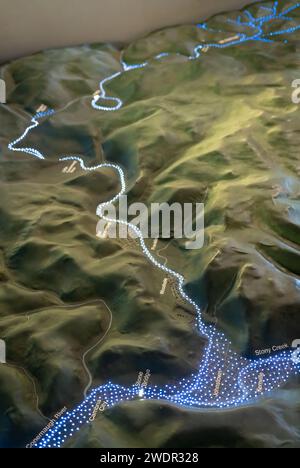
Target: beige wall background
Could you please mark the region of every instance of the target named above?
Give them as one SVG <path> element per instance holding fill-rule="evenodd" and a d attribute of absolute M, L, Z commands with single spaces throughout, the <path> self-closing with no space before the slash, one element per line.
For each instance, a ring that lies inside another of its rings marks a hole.
<path fill-rule="evenodd" d="M 0 0 L 0 58 L 1 62 L 44 49 L 44 48 L 66 46 L 94 42 L 127 42 L 137 37 L 163 27 L 185 23 L 192 23 L 206 18 L 213 14 L 227 10 L 242 7 L 252 0 Z"/>

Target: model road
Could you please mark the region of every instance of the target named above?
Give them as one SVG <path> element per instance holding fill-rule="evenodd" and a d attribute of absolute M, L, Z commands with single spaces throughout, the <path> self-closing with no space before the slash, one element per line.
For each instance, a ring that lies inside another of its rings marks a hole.
<path fill-rule="evenodd" d="M 125 173 L 118 164 L 105 163 L 90 167 L 86 166 L 81 156 L 63 156 L 58 161 L 77 161 L 83 171 L 91 172 L 109 168 L 117 174 L 120 182 L 120 191 L 110 200 L 97 206 L 97 215 L 104 220 L 125 225 L 134 231 L 144 254 L 153 267 L 171 276 L 176 282 L 179 295 L 193 307 L 196 313 L 198 330 L 205 339 L 207 344 L 197 372 L 189 378 L 178 382 L 176 385 L 167 385 L 161 388 L 148 386 L 141 395 L 140 388 L 136 386 L 122 387 L 111 382 L 93 389 L 88 393 L 92 382 L 90 373 L 85 362 L 86 355 L 102 341 L 108 332 L 91 348 L 84 355 L 83 362 L 89 376 L 89 383 L 86 389 L 86 396 L 82 403 L 71 411 L 64 414 L 60 419 L 34 446 L 38 447 L 60 447 L 85 424 L 92 422 L 95 409 L 104 404 L 104 408 L 110 408 L 123 401 L 139 398 L 150 400 L 162 400 L 182 406 L 208 408 L 222 408 L 239 406 L 262 396 L 283 385 L 293 375 L 299 372 L 299 367 L 292 361 L 292 351 L 288 349 L 266 359 L 251 360 L 240 356 L 234 351 L 231 344 L 224 334 L 211 325 L 203 323 L 200 307 L 184 292 L 185 278 L 179 273 L 167 267 L 165 260 L 161 263 L 153 256 L 146 245 L 141 231 L 134 225 L 122 220 L 117 220 L 104 216 L 106 206 L 116 202 L 127 191 Z M 300 25 L 265 33 L 264 26 L 275 20 L 289 21 L 293 11 L 300 7 L 300 3 L 279 12 L 279 2 L 275 2 L 271 7 L 261 6 L 261 13 L 256 19 L 247 9 L 236 21 L 228 20 L 245 29 L 246 33 L 239 33 L 231 38 L 227 38 L 217 43 L 200 44 L 195 47 L 192 55 L 185 59 L 196 60 L 213 48 L 223 49 L 254 41 L 271 42 L 275 36 L 291 34 L 300 28 Z M 106 78 L 100 82 L 99 90 L 92 99 L 92 105 L 94 109 L 107 112 L 117 112 L 124 104 L 120 97 L 108 96 L 106 90 L 108 84 L 122 75 L 148 66 L 148 62 L 130 65 L 121 58 L 120 71 Z M 46 159 L 44 155 L 36 149 L 18 146 L 34 128 L 38 126 L 41 120 L 53 114 L 53 109 L 35 114 L 30 124 L 20 137 L 8 145 L 10 150 L 26 153 L 40 160 Z M 153 58 L 159 62 L 171 55 L 167 52 L 160 54 Z M 207 29 L 208 25 L 204 23 L 197 26 L 203 29 Z"/>

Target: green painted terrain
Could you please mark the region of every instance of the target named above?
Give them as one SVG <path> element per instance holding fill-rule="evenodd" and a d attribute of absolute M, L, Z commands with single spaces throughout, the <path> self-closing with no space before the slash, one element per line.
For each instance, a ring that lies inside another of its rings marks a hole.
<path fill-rule="evenodd" d="M 299 126 L 300 107 L 291 102 L 291 82 L 299 77 L 300 32 L 296 32 L 285 45 L 279 39 L 272 44 L 255 42 L 221 50 L 211 49 L 196 62 L 177 56 L 122 76 L 108 85 L 109 94 L 122 97 L 126 105 L 116 113 L 95 112 L 89 105 L 101 79 L 119 69 L 120 51 L 113 46 L 97 45 L 47 51 L 5 65 L 0 72 L 8 87 L 8 105 L 0 107 L 0 338 L 7 342 L 7 365 L 0 365 L 0 445 L 5 446 L 25 446 L 63 406 L 71 408 L 80 402 L 89 379 L 84 363 L 93 376 L 93 386 L 112 381 L 132 386 L 141 371 L 151 370 L 151 384 L 171 383 L 196 371 L 205 344 L 197 332 L 193 310 L 178 300 L 169 286 L 164 297 L 160 292 L 164 276 L 148 263 L 136 243 L 96 238 L 96 206 L 118 192 L 118 178 L 109 170 L 88 174 L 78 168 L 71 175 L 61 172 L 67 163 L 57 163 L 57 155 L 81 154 L 90 166 L 105 160 L 122 164 L 128 176 L 130 202 L 204 202 L 206 209 L 206 235 L 204 248 L 196 251 L 185 251 L 184 240 L 161 240 L 156 251 L 167 258 L 167 264 L 188 278 L 188 290 L 203 308 L 205 318 L 225 332 L 241 355 L 254 356 L 255 350 L 288 343 L 300 337 L 300 139 Z M 203 447 L 299 447 L 300 394 L 298 386 L 293 383 L 272 398 L 250 407 L 224 412 L 191 411 L 153 402 L 136 402 L 114 408 L 70 442 L 70 446 L 113 447 Z M 123 53 L 127 63 L 141 62 L 164 50 L 189 55 L 196 43 L 216 41 L 239 32 L 220 16 L 211 20 L 210 27 L 228 31 L 218 34 L 187 26 L 160 31 L 130 45 Z M 42 103 L 59 111 L 26 139 L 26 145 L 37 148 L 47 155 L 47 161 L 38 162 L 27 155 L 9 152 L 6 145 L 23 132 L 31 116 Z"/>

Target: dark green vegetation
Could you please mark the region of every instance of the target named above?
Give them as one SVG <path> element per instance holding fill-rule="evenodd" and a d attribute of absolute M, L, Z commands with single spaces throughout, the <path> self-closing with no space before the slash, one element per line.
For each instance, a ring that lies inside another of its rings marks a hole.
<path fill-rule="evenodd" d="M 1 203 L 0 212 L 0 337 L 6 341 L 8 365 L 0 365 L 0 438 L 2 446 L 23 446 L 48 423 L 44 416 L 51 417 L 64 406 L 71 408 L 80 401 L 89 379 L 83 365 L 83 354 L 100 340 L 110 325 L 110 308 L 113 316 L 112 324 L 104 341 L 87 355 L 86 362 L 97 386 L 109 380 L 130 385 L 135 382 L 139 371 L 151 370 L 151 384 L 170 383 L 197 370 L 204 342 L 196 332 L 193 312 L 177 301 L 169 287 L 165 296 L 159 295 L 164 276 L 148 264 L 136 244 L 96 238 L 96 206 L 118 192 L 118 181 L 115 174 L 107 170 L 88 175 L 79 169 L 70 175 L 62 172 L 66 164 L 56 162 L 59 155 L 82 154 L 87 164 L 97 164 L 105 158 L 123 165 L 128 175 L 130 201 L 155 202 L 204 202 L 206 206 L 206 245 L 201 251 L 185 251 L 183 242 L 161 241 L 158 248 L 167 247 L 161 254 L 167 257 L 169 265 L 187 276 L 189 289 L 202 307 L 206 317 L 225 331 L 241 354 L 252 355 L 256 349 L 286 343 L 300 337 L 300 206 L 299 107 L 291 103 L 291 82 L 299 76 L 299 33 L 287 37 L 289 45 L 252 43 L 220 51 L 211 49 L 199 61 L 189 62 L 178 56 L 122 76 L 109 85 L 109 91 L 125 100 L 125 106 L 116 113 L 95 112 L 90 106 L 91 95 L 97 88 L 99 80 L 119 69 L 120 52 L 112 47 L 97 45 L 45 52 L 9 64 L 0 70 L 8 85 L 8 105 L 0 108 Z M 287 390 L 278 396 L 278 401 L 264 402 L 254 407 L 227 412 L 194 412 L 153 403 L 134 403 L 115 408 L 72 441 L 72 446 L 299 446 L 299 393 Z M 124 56 L 129 63 L 142 61 L 162 51 L 173 51 L 188 55 L 197 43 L 222 40 L 226 35 L 201 31 L 192 25 L 158 32 L 129 46 Z M 42 102 L 60 111 L 29 136 L 25 143 L 47 154 L 47 161 L 41 162 L 20 153 L 9 153 L 6 144 L 24 131 L 32 114 Z M 212 28 L 227 30 L 229 37 L 237 33 L 233 25 L 225 25 L 223 16 L 210 22 Z"/>

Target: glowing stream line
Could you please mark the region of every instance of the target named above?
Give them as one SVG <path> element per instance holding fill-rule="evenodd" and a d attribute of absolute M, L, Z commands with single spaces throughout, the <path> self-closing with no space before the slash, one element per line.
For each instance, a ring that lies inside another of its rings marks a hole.
<path fill-rule="evenodd" d="M 284 384 L 293 375 L 299 373 L 299 368 L 292 360 L 292 350 L 287 350 L 266 359 L 251 360 L 240 356 L 233 350 L 231 344 L 222 332 L 203 322 L 200 307 L 184 291 L 185 277 L 156 260 L 147 247 L 141 231 L 134 225 L 125 221 L 112 219 L 104 215 L 105 208 L 126 193 L 126 181 L 123 169 L 118 164 L 104 163 L 88 168 L 80 156 L 63 156 L 58 161 L 78 161 L 83 170 L 89 172 L 104 169 L 111 169 L 117 173 L 120 181 L 120 191 L 109 201 L 98 205 L 97 214 L 100 218 L 126 226 L 135 232 L 139 240 L 144 255 L 155 267 L 171 276 L 177 281 L 179 294 L 195 309 L 198 329 L 207 342 L 199 368 L 191 377 L 179 381 L 176 385 L 150 386 L 144 389 L 142 400 L 163 400 L 186 407 L 219 408 L 235 407 L 250 402 Z M 138 386 L 123 387 L 109 382 L 104 385 L 93 389 L 78 407 L 64 414 L 61 418 L 34 446 L 39 448 L 48 447 L 61 447 L 83 424 L 88 423 L 94 408 L 99 399 L 106 402 L 108 409 L 123 401 L 140 398 Z M 245 21 L 241 21 L 242 15 L 233 22 L 239 26 L 248 27 L 255 32 L 251 35 L 241 33 L 238 40 L 234 39 L 223 44 L 217 43 L 196 45 L 193 55 L 186 58 L 192 60 L 200 58 L 202 49 L 213 48 L 225 48 L 251 41 L 273 42 L 269 38 L 276 35 L 291 33 L 299 29 L 300 25 L 267 34 L 263 33 L 263 25 L 273 20 L 290 20 L 285 16 L 300 7 L 300 2 L 280 13 L 278 13 L 278 2 L 274 2 L 273 8 L 260 7 L 269 14 L 255 18 L 248 10 L 244 12 Z M 94 96 L 91 104 L 95 109 L 110 112 L 119 110 L 123 105 L 123 101 L 118 97 L 108 97 L 104 86 L 123 74 L 134 70 L 147 68 L 149 62 L 129 66 L 122 58 L 121 62 L 122 70 L 102 80 L 99 86 L 99 93 Z M 8 145 L 9 150 L 25 152 L 39 159 L 45 159 L 44 155 L 34 148 L 21 148 L 16 146 L 35 128 L 39 125 L 39 119 L 52 115 L 54 111 L 50 110 L 35 115 L 31 120 L 31 124 L 20 137 Z M 163 52 L 155 56 L 154 60 L 161 60 L 173 54 Z M 197 26 L 205 30 L 209 30 L 206 23 Z M 259 378 L 263 378 L 263 388 L 258 387 Z"/>

